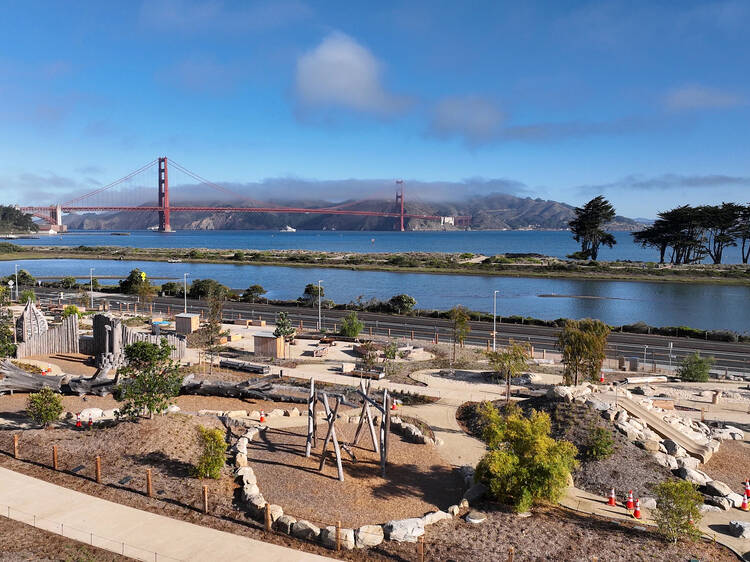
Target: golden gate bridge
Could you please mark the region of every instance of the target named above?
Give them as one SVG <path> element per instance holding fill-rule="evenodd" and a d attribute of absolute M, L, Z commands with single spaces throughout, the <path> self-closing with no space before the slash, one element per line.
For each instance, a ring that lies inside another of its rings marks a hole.
<path fill-rule="evenodd" d="M 471 216 L 445 216 L 411 213 L 405 212 L 404 181 L 396 180 L 398 188 L 394 205 L 385 210 L 365 210 L 353 208 L 367 200 L 353 201 L 334 206 L 305 208 L 299 207 L 287 207 L 255 201 L 204 178 L 166 157 L 160 157 L 119 179 L 68 201 L 47 206 L 18 206 L 20 210 L 41 219 L 50 225 L 51 230 L 60 231 L 65 229 L 62 218 L 64 213 L 91 212 L 95 213 L 116 212 L 158 212 L 158 231 L 171 232 L 171 214 L 185 212 L 259 213 L 278 214 L 309 214 L 388 217 L 396 219 L 394 228 L 404 231 L 405 219 L 418 219 L 459 226 L 470 226 Z M 248 201 L 251 206 L 200 206 L 185 204 L 175 205 L 170 203 L 169 173 L 170 169 L 178 171 L 197 183 L 227 195 Z M 123 194 L 117 189 L 126 186 L 144 187 L 142 178 L 156 170 L 155 184 L 157 197 L 155 204 L 135 205 L 122 203 Z M 116 203 L 101 200 L 106 193 L 115 194 Z"/>

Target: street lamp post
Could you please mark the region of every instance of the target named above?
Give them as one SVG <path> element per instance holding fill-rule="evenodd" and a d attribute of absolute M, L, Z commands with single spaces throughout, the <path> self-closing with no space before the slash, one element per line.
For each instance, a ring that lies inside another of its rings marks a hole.
<path fill-rule="evenodd" d="M 643 359 L 644 369 L 645 371 L 646 369 L 647 353 L 648 345 L 644 345 Z"/>
<path fill-rule="evenodd" d="M 497 330 L 496 326 L 497 320 L 497 312 L 496 301 L 497 295 L 499 291 L 494 289 L 493 298 L 493 351 L 496 351 L 496 334 Z"/>
<path fill-rule="evenodd" d="M 90 309 L 94 310 L 93 309 L 94 305 L 93 286 L 93 272 L 95 268 L 90 268 Z"/>
<path fill-rule="evenodd" d="M 183 274 L 184 280 L 184 285 L 183 289 L 184 297 L 184 313 L 187 314 L 187 278 L 189 275 L 189 273 L 185 273 Z"/>
<path fill-rule="evenodd" d="M 319 280 L 318 283 L 318 331 L 322 331 L 322 324 L 321 303 L 321 294 L 322 290 L 321 286 L 322 280 Z"/>
<path fill-rule="evenodd" d="M 19 300 L 18 285 L 18 264 L 15 264 L 15 300 L 17 301 Z"/>

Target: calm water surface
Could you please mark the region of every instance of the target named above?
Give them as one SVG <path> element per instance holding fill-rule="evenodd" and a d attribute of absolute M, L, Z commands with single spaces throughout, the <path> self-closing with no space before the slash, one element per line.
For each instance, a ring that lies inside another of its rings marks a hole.
<path fill-rule="evenodd" d="M 116 236 L 109 232 L 81 231 L 59 236 L 42 236 L 38 239 L 13 241 L 20 245 L 121 246 L 148 248 L 173 247 L 231 249 L 303 249 L 320 251 L 371 252 L 403 252 L 414 251 L 437 252 L 469 252 L 490 255 L 505 253 L 538 253 L 561 258 L 579 249 L 568 231 L 493 231 L 419 232 L 359 231 L 300 231 L 293 233 L 281 233 L 277 231 L 180 231 L 172 233 L 162 233 L 150 231 L 133 231 L 127 236 Z M 635 245 L 629 232 L 616 232 L 617 244 L 611 249 L 603 248 L 600 253 L 601 260 L 658 261 L 658 252 Z M 728 248 L 725 252 L 725 263 L 738 263 L 740 259 L 738 248 Z"/>
<path fill-rule="evenodd" d="M 750 287 L 691 284 L 492 277 L 484 276 L 436 275 L 267 266 L 120 261 L 114 260 L 93 261 L 60 259 L 56 260 L 27 260 L 0 263 L 0 275 L 13 273 L 14 262 L 35 276 L 50 275 L 76 275 L 88 278 L 89 267 L 95 267 L 95 275 L 111 275 L 126 276 L 131 269 L 138 267 L 152 276 L 172 277 L 181 280 L 184 272 L 190 273 L 190 279 L 212 278 L 235 289 L 242 289 L 256 283 L 266 287 L 270 299 L 294 299 L 301 295 L 306 284 L 322 280 L 326 297 L 340 303 L 346 303 L 359 297 L 385 299 L 400 293 L 407 293 L 416 298 L 421 309 L 448 309 L 459 303 L 471 309 L 492 312 L 492 292 L 498 289 L 498 314 L 530 316 L 547 319 L 593 317 L 614 325 L 643 321 L 653 325 L 684 325 L 705 329 L 728 329 L 743 333 L 750 331 Z M 204 235 L 204 242 L 212 238 Z"/>

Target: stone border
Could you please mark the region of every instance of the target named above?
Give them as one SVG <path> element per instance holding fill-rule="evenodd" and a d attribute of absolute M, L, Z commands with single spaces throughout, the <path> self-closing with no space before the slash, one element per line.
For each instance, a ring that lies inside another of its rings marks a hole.
<path fill-rule="evenodd" d="M 481 497 L 486 490 L 482 484 L 473 484 L 474 468 L 467 466 L 460 469 L 466 484 L 470 486 L 460 504 L 450 506 L 447 511 L 437 510 L 419 517 L 390 521 L 384 524 L 363 525 L 356 529 L 341 528 L 340 535 L 341 547 L 348 550 L 377 546 L 385 540 L 401 542 L 417 542 L 418 537 L 424 535 L 425 526 L 459 515 L 462 509 L 468 509 L 470 501 L 475 501 Z M 241 496 L 243 504 L 253 519 L 264 522 L 267 503 L 260 490 L 253 469 L 249 466 L 247 454 L 247 445 L 268 427 L 255 425 L 249 428 L 233 447 L 234 451 L 235 477 L 241 483 L 243 488 Z M 332 525 L 322 529 L 308 521 L 285 514 L 282 507 L 274 504 L 268 504 L 273 530 L 298 538 L 314 542 L 318 541 L 324 546 L 335 550 L 336 544 L 336 528 Z M 423 439 L 427 438 L 419 432 Z"/>

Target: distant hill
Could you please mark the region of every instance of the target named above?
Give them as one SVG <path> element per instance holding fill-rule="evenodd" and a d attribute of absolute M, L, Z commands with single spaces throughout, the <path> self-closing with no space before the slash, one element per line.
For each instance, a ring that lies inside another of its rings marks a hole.
<path fill-rule="evenodd" d="M 468 215 L 472 216 L 471 229 L 482 230 L 520 229 L 553 230 L 565 229 L 573 216 L 573 206 L 555 201 L 519 197 L 507 194 L 498 193 L 485 196 L 478 196 L 459 202 L 406 201 L 406 213 L 445 216 Z M 266 214 L 214 212 L 172 213 L 171 218 L 172 227 L 181 230 L 277 229 L 289 225 L 301 230 L 394 230 L 398 219 L 383 217 L 308 214 Z M 64 221 L 70 229 L 115 230 L 128 230 L 145 229 L 157 225 L 157 213 L 149 211 L 96 214 L 66 215 Z M 337 203 L 317 200 L 311 201 L 275 201 L 280 206 L 311 208 L 333 207 L 362 211 L 397 210 L 394 202 L 379 200 Z M 409 230 L 434 230 L 443 228 L 436 222 L 409 218 L 406 225 Z M 609 228 L 613 230 L 636 230 L 642 225 L 634 220 L 618 216 Z M 201 202 L 207 206 L 225 206 L 225 203 Z"/>

